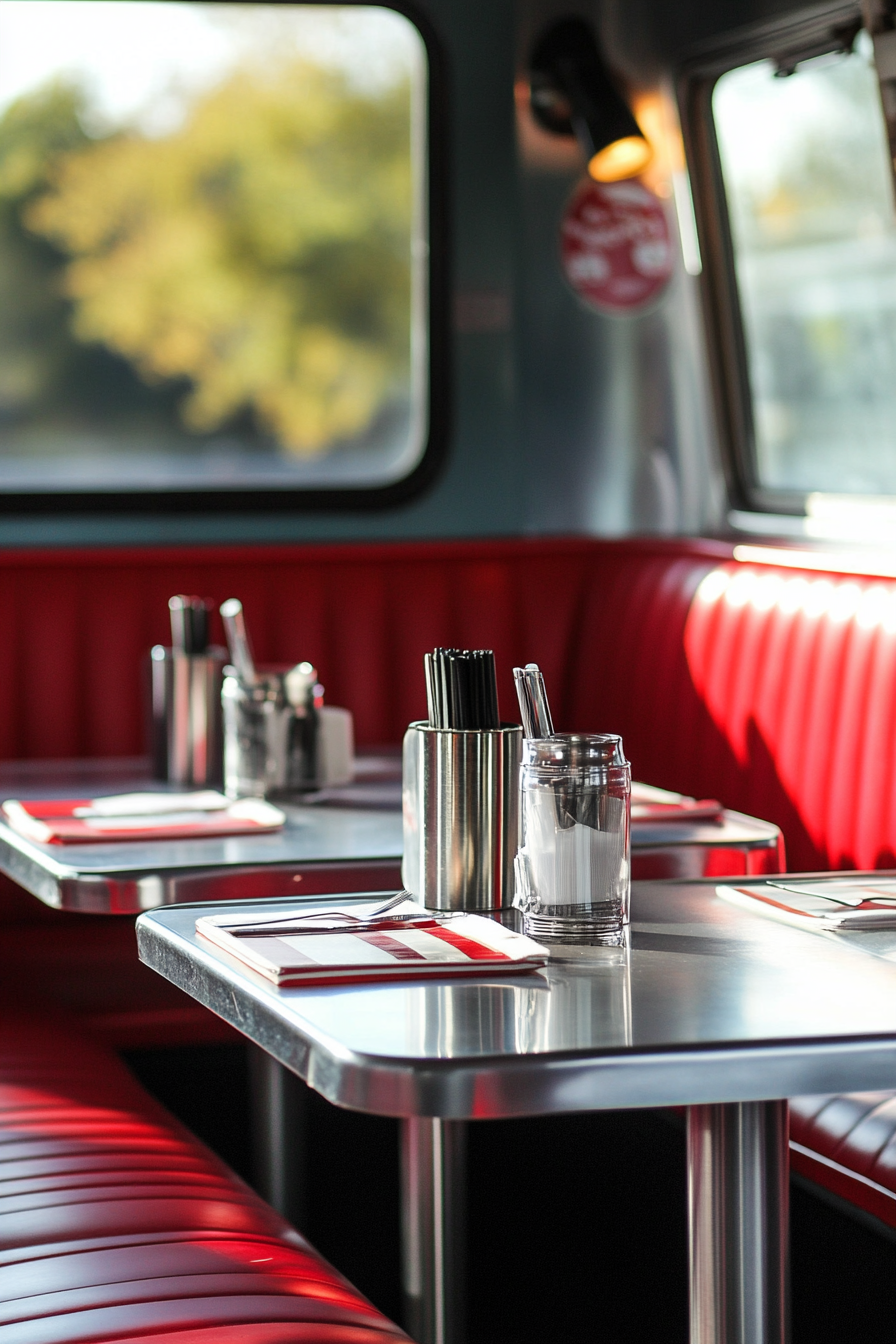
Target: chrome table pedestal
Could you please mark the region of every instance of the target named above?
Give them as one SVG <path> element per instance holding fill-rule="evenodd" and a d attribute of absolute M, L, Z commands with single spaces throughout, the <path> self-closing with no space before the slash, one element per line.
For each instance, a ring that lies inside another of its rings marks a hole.
<path fill-rule="evenodd" d="M 249 1053 L 254 1186 L 266 1201 L 297 1228 L 305 1227 L 308 1209 L 307 1184 L 307 1088 L 298 1078 L 264 1050 L 252 1045 Z"/>
<path fill-rule="evenodd" d="M 786 1344 L 789 1333 L 789 1182 L 788 1105 L 786 1101 L 757 1101 L 722 1105 L 700 1105 L 688 1107 L 687 1134 L 690 1301 L 690 1344 Z"/>
<path fill-rule="evenodd" d="M 689 1106 L 687 1126 L 690 1344 L 786 1344 L 789 1337 L 789 1166 L 787 1101 Z M 464 1260 L 465 1123 L 412 1117 L 402 1122 L 402 1277 L 406 1327 L 417 1344 L 461 1344 L 465 1337 L 463 1312 Z"/>
<path fill-rule="evenodd" d="M 406 1328 L 417 1344 L 460 1344 L 464 1337 L 464 1305 L 465 1147 L 466 1127 L 464 1122 L 427 1117 L 407 1117 L 401 1124 L 401 1149 L 402 1281 Z"/>

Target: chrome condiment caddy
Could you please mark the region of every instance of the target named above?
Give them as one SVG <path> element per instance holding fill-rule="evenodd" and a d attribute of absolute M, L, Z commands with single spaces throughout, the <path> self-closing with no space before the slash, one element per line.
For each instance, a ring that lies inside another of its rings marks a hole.
<path fill-rule="evenodd" d="M 308 663 L 295 668 L 256 672 L 251 682 L 246 682 L 232 665 L 226 669 L 222 690 L 224 733 L 224 791 L 231 797 L 259 796 L 315 788 L 324 782 L 320 749 L 320 717 L 323 695 L 315 669 Z"/>

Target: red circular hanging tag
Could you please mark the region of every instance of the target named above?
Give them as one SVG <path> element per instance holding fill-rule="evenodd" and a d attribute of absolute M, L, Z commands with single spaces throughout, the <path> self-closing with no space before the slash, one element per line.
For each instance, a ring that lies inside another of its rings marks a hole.
<path fill-rule="evenodd" d="M 561 226 L 561 262 L 566 279 L 578 296 L 597 311 L 612 314 L 631 313 L 647 306 L 661 294 L 674 271 L 673 249 L 665 209 L 661 201 L 637 180 L 602 185 L 588 178 L 577 187 L 566 209 Z"/>

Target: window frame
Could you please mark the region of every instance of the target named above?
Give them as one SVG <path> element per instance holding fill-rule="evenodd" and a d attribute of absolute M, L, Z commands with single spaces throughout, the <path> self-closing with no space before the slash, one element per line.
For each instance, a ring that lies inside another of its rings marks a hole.
<path fill-rule="evenodd" d="M 677 93 L 702 263 L 701 288 L 706 336 L 706 351 L 724 471 L 731 508 L 747 512 L 785 516 L 806 515 L 808 498 L 825 492 L 770 489 L 760 483 L 756 466 L 754 419 L 745 330 L 736 273 L 734 245 L 712 105 L 714 87 L 723 73 L 768 58 L 785 66 L 841 49 L 846 39 L 852 40 L 862 25 L 859 4 L 843 2 L 825 5 L 782 21 L 753 26 L 729 35 L 723 43 L 700 52 L 682 65 L 677 78 Z"/>
<path fill-rule="evenodd" d="M 377 512 L 405 503 L 427 490 L 443 468 L 450 438 L 451 374 L 448 98 L 445 56 L 432 22 L 411 0 L 372 0 L 406 18 L 417 30 L 426 52 L 426 123 L 424 141 L 424 199 L 426 204 L 428 249 L 426 271 L 427 343 L 426 438 L 418 461 L 408 474 L 382 485 L 271 488 L 240 485 L 185 490 L 117 488 L 101 491 L 0 492 L 0 520 L 14 516 L 221 515 Z M 371 0 L 327 0 L 323 3 L 348 7 L 369 4 Z M 293 4 L 318 3 L 322 0 L 289 0 Z"/>

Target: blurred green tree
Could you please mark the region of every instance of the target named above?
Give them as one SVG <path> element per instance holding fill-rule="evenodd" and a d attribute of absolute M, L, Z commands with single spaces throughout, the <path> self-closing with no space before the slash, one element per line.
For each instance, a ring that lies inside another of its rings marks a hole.
<path fill-rule="evenodd" d="M 55 282 L 62 259 L 55 247 L 29 233 L 22 223 L 22 210 L 48 187 L 48 177 L 61 155 L 79 150 L 88 142 L 80 123 L 81 101 L 77 91 L 62 84 L 51 84 L 34 96 L 13 102 L 0 121 L 0 418 L 13 419 L 36 404 L 52 404 L 57 391 L 66 380 L 66 371 L 72 352 L 67 325 L 67 305 Z"/>
<path fill-rule="evenodd" d="M 195 102 L 176 131 L 155 137 L 129 130 L 92 143 L 81 133 L 33 170 L 40 189 L 17 197 L 28 229 L 66 256 L 61 289 L 73 306 L 72 329 L 78 341 L 99 343 L 130 362 L 147 384 L 188 380 L 180 413 L 191 430 L 205 433 L 250 410 L 259 426 L 296 454 L 311 454 L 364 431 L 381 409 L 405 393 L 410 349 L 410 250 L 411 184 L 409 88 L 403 83 L 378 96 L 360 94 L 340 75 L 291 59 L 272 69 L 242 68 Z M 27 176 L 27 136 L 18 159 L 9 151 L 9 173 Z M 5 160 L 0 154 L 0 193 Z"/>

